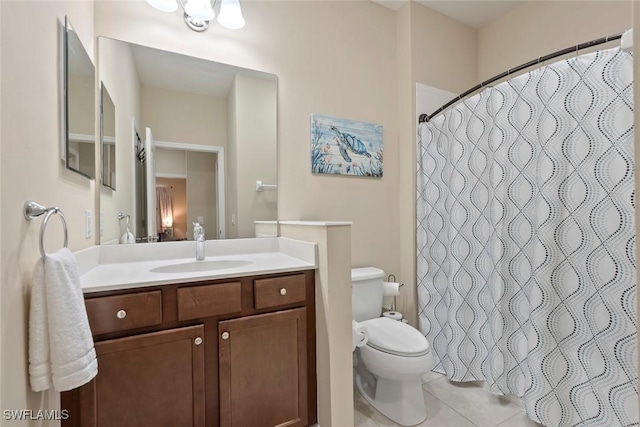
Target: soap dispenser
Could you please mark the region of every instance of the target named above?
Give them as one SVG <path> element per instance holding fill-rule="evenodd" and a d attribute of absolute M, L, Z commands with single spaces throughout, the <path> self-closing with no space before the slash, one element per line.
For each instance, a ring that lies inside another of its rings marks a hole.
<path fill-rule="evenodd" d="M 200 223 L 195 222 L 193 223 L 194 229 L 194 239 L 196 243 L 196 260 L 205 260 L 205 233 L 204 229 Z"/>

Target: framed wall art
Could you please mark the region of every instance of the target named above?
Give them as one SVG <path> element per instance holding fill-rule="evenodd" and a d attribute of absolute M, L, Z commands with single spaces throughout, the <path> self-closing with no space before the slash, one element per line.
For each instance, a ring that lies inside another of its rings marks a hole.
<path fill-rule="evenodd" d="M 314 114 L 311 117 L 311 154 L 312 172 L 319 174 L 332 174 L 371 177 L 383 177 L 383 129 L 381 125 Z"/>

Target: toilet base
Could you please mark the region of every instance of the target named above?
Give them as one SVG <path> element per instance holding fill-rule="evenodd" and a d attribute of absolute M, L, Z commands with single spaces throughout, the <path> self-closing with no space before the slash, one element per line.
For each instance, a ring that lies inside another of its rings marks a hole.
<path fill-rule="evenodd" d="M 408 427 L 417 425 L 423 422 L 427 417 L 421 381 L 420 377 L 405 381 L 395 381 L 375 376 L 365 368 L 358 366 L 354 373 L 356 387 L 363 397 L 377 410 L 395 423 Z"/>

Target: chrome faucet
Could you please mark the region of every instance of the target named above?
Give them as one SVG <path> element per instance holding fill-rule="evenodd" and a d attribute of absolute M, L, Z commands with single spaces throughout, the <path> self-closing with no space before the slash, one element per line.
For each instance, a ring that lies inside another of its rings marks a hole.
<path fill-rule="evenodd" d="M 194 229 L 194 239 L 196 243 L 196 260 L 205 260 L 205 233 L 204 229 L 200 223 L 193 223 Z"/>

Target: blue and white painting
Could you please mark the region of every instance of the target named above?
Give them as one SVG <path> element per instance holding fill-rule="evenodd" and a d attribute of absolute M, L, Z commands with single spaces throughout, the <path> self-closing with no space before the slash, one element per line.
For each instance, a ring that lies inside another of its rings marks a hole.
<path fill-rule="evenodd" d="M 334 174 L 371 177 L 383 177 L 383 136 L 382 125 L 313 114 L 311 118 L 311 152 L 312 172 L 322 174 Z"/>

